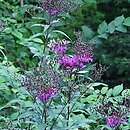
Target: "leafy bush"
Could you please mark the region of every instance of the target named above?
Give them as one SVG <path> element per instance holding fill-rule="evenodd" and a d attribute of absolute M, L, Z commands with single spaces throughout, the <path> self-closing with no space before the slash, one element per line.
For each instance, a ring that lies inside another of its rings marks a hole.
<path fill-rule="evenodd" d="M 116 85 L 113 88 L 107 84 L 99 82 L 105 70 L 108 75 L 117 71 L 121 76 L 125 73 L 126 75 L 125 80 L 129 79 L 128 75 L 129 73 L 129 58 L 128 53 L 129 46 L 126 38 L 129 32 L 130 18 L 123 15 L 116 17 L 110 22 L 101 20 L 106 16 L 98 10 L 98 2 L 94 0 L 79 0 L 74 1 L 66 0 L 60 0 L 54 1 L 50 0 L 32 1 L 30 5 L 28 0 L 23 2 L 22 0 L 18 1 L 15 0 L 6 2 L 1 0 L 0 5 L 1 18 L 0 22 L 1 26 L 0 31 L 0 44 L 1 59 L 0 66 L 0 98 L 1 102 L 0 107 L 0 129 L 44 130 L 57 130 L 61 129 L 68 130 L 99 130 L 110 130 L 114 129 L 125 130 L 129 130 L 130 126 L 130 89 L 126 89 L 123 85 Z M 86 7 L 92 16 L 89 16 L 86 21 Z M 110 66 L 109 69 L 100 63 L 96 63 L 97 61 Z M 72 10 L 78 10 L 74 13 Z M 79 20 L 84 18 L 84 21 Z M 115 85 L 112 81 L 112 86 Z M 94 10 L 89 9 L 93 7 Z M 117 47 L 120 42 L 119 48 Z M 91 18 L 94 18 L 92 22 Z M 124 50 L 122 48 L 126 46 Z M 107 53 L 111 51 L 113 53 Z"/>

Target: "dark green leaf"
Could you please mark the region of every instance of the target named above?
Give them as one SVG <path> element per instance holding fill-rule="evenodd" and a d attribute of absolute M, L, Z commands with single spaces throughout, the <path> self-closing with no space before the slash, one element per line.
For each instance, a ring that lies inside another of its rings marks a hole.
<path fill-rule="evenodd" d="M 84 34 L 86 38 L 91 39 L 93 35 L 93 32 L 91 28 L 90 30 L 90 28 L 86 26 L 82 26 L 82 29 Z"/>
<path fill-rule="evenodd" d="M 103 34 L 106 33 L 106 32 L 108 28 L 107 24 L 104 20 L 99 26 L 98 31 L 99 34 Z"/>
<path fill-rule="evenodd" d="M 107 39 L 108 38 L 108 34 L 106 33 L 102 34 L 97 36 L 100 38 Z"/>
<path fill-rule="evenodd" d="M 103 87 L 101 90 L 101 94 L 106 94 L 108 90 L 108 87 Z"/>
<path fill-rule="evenodd" d="M 127 28 L 125 26 L 121 25 L 117 27 L 116 30 L 121 32 L 126 33 L 127 32 Z"/>
<path fill-rule="evenodd" d="M 45 123 L 42 123 L 38 125 L 38 130 L 44 130 L 46 127 Z"/>
<path fill-rule="evenodd" d="M 106 95 L 109 96 L 111 96 L 113 91 L 113 89 L 110 89 L 108 90 Z"/>
<path fill-rule="evenodd" d="M 123 89 L 123 84 L 117 86 L 115 86 L 113 90 L 113 96 L 116 96 L 120 94 Z"/>
<path fill-rule="evenodd" d="M 122 16 L 118 16 L 120 17 L 115 18 L 114 23 L 117 27 L 118 26 L 122 24 L 125 19 L 123 15 Z"/>
<path fill-rule="evenodd" d="M 18 38 L 21 39 L 22 39 L 23 35 L 23 34 L 18 31 L 16 31 L 16 30 L 12 32 L 12 36 L 13 35 Z"/>
<path fill-rule="evenodd" d="M 113 21 L 109 23 L 108 26 L 108 32 L 112 34 L 115 30 L 116 28 L 116 27 Z"/>
<path fill-rule="evenodd" d="M 126 26 L 130 26 L 130 17 L 127 17 L 124 21 L 123 25 L 124 24 Z"/>

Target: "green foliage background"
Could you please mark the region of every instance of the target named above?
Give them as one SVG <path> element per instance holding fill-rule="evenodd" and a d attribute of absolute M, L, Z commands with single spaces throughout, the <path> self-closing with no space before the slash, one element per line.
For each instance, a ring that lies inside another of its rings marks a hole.
<path fill-rule="evenodd" d="M 5 48 L 5 52 L 7 56 L 9 61 L 12 61 L 15 65 L 20 67 L 26 69 L 35 65 L 38 61 L 36 57 L 33 58 L 32 55 L 27 48 L 22 46 L 17 43 L 19 43 L 27 38 L 33 34 L 40 31 L 40 27 L 36 27 L 30 28 L 30 25 L 40 21 L 37 19 L 31 17 L 34 16 L 41 16 L 41 14 L 35 9 L 34 5 L 38 5 L 38 0 L 28 1 L 30 0 L 25 0 L 24 3 L 29 5 L 20 8 L 20 3 L 16 0 L 6 2 L 2 0 L 0 2 L 0 22 L 4 22 L 5 29 L 0 36 L 0 41 L 1 45 Z M 85 4 L 74 11 L 68 19 L 66 17 L 66 23 L 67 23 L 64 27 L 60 27 L 60 30 L 62 30 L 73 39 L 75 39 L 75 36 L 73 34 L 74 31 L 79 31 L 83 29 L 83 26 L 87 26 L 93 31 L 92 35 L 96 35 L 99 24 L 105 19 L 106 22 L 109 23 L 117 17 L 123 15 L 125 18 L 129 16 L 130 12 L 130 0 L 98 0 L 100 1 L 92 0 L 84 0 Z M 129 26 L 128 31 L 123 33 L 118 31 L 111 34 L 109 36 L 106 40 L 101 38 L 102 43 L 95 46 L 95 61 L 103 64 L 109 66 L 109 68 L 101 79 L 107 83 L 113 84 L 124 83 L 127 88 L 130 83 L 130 77 L 129 79 L 130 71 L 129 67 L 130 65 L 130 56 L 129 52 L 130 48 L 129 41 Z"/>
<path fill-rule="evenodd" d="M 40 119 L 45 106 L 38 99 L 35 105 L 33 98 L 19 82 L 17 78 L 22 75 L 22 73 L 29 70 L 32 71 L 32 68 L 37 66 L 40 60 L 39 56 L 43 55 L 43 50 L 45 51 L 44 55 L 50 54 L 49 49 L 44 50 L 46 41 L 45 32 L 51 28 L 51 27 L 60 30 L 58 33 L 53 32 L 50 39 L 59 37 L 66 39 L 70 37 L 73 41 L 77 39 L 73 32 L 82 31 L 82 40 L 92 45 L 94 49 L 94 59 L 93 66 L 98 63 L 108 67 L 108 68 L 97 83 L 93 83 L 84 85 L 84 81 L 88 78 L 89 65 L 82 71 L 77 74 L 81 79 L 81 83 L 77 83 L 74 87 L 78 90 L 70 106 L 74 104 L 74 105 L 71 117 L 71 123 L 76 125 L 73 126 L 83 129 L 96 129 L 100 123 L 106 123 L 103 117 L 93 117 L 94 115 L 88 109 L 88 107 L 100 100 L 106 96 L 110 97 L 111 101 L 114 105 L 118 105 L 114 101 L 124 100 L 126 91 L 124 88 L 130 88 L 130 14 L 130 0 L 84 0 L 84 4 L 69 14 L 62 14 L 59 16 L 63 21 L 53 21 L 52 26 L 50 27 L 46 21 L 47 16 L 37 7 L 39 0 L 25 0 L 23 6 L 20 5 L 20 1 L 16 0 L 7 0 L 9 1 L 0 0 L 0 128 L 6 127 L 9 129 L 10 126 L 16 128 L 16 127 L 26 129 L 29 127 L 29 129 L 40 130 L 46 127 L 44 123 Z M 49 113 L 48 124 L 54 121 L 55 123 L 55 118 L 58 114 L 64 104 L 63 100 L 67 100 L 67 94 L 61 92 L 53 101 L 48 111 Z M 65 118 L 66 112 L 63 110 L 62 116 L 64 123 L 62 123 L 58 117 L 57 122 L 57 126 L 55 129 L 63 128 L 66 122 Z M 130 116 L 128 122 L 128 123 L 120 127 L 120 129 L 129 129 Z M 69 77 L 66 77 L 65 81 L 69 81 Z M 66 84 L 64 84 L 65 90 L 67 90 Z M 105 125 L 101 128 L 108 128 Z M 8 121 L 13 124 L 8 125 Z M 67 52 L 71 54 L 71 50 Z M 99 123 L 95 121 L 99 119 Z M 98 83 L 99 81 L 104 83 Z M 77 122 L 74 122 L 76 118 Z M 128 94 L 130 93 L 128 89 Z"/>

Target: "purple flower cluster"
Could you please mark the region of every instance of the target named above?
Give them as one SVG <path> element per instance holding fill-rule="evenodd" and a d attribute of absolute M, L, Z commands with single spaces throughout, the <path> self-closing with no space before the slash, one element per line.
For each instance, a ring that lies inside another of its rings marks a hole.
<path fill-rule="evenodd" d="M 81 59 L 81 57 L 77 55 L 70 56 L 64 55 L 66 56 L 60 56 L 58 57 L 58 61 L 59 65 L 63 67 L 64 69 L 68 69 L 81 68 L 87 63 L 90 62 L 92 62 L 93 59 L 85 57 L 84 58 L 82 57 Z"/>
<path fill-rule="evenodd" d="M 85 63 L 92 62 L 93 60 L 93 53 L 92 55 L 90 50 L 81 50 L 77 52 L 77 58 L 78 58 L 80 62 Z"/>
<path fill-rule="evenodd" d="M 84 45 L 83 48 L 81 44 L 79 48 L 78 46 L 78 50 L 76 47 L 75 51 L 76 49 L 76 53 L 75 54 L 71 56 L 65 55 L 65 53 L 67 50 L 67 45 L 68 41 L 58 40 L 60 41 L 56 41 L 56 43 L 50 47 L 50 50 L 53 51 L 57 52 L 60 55 L 57 58 L 57 60 L 60 66 L 64 68 L 65 69 L 69 69 L 73 70 L 75 68 L 83 68 L 81 67 L 85 66 L 85 64 L 93 61 L 93 51 L 91 47 L 87 48 Z"/>
<path fill-rule="evenodd" d="M 71 57 L 66 55 L 64 56 L 59 56 L 58 58 L 58 62 L 60 65 L 61 66 L 65 69 L 67 69 L 72 68 L 72 69 L 77 67 L 79 64 L 78 65 L 78 60 L 76 56 L 75 55 Z"/>
<path fill-rule="evenodd" d="M 42 101 L 42 102 L 46 102 L 49 98 L 55 95 L 58 91 L 59 90 L 55 89 L 52 85 L 47 85 L 46 87 L 36 93 L 36 97 Z"/>
<path fill-rule="evenodd" d="M 64 69 L 68 69 L 68 68 L 72 69 L 77 68 L 83 68 L 81 67 L 85 66 L 85 64 L 93 61 L 93 54 L 92 50 L 84 49 L 86 48 L 82 49 L 79 48 L 78 52 L 75 52 L 77 53 L 71 56 L 67 56 L 67 55 L 60 56 L 58 57 L 58 61 L 59 65 L 63 67 Z"/>
<path fill-rule="evenodd" d="M 68 10 L 68 12 L 70 8 L 75 8 L 78 4 L 78 3 L 70 1 L 66 0 L 68 1 L 64 0 L 41 0 L 40 5 L 40 7 L 44 8 L 42 9 L 49 12 L 51 16 L 54 16 L 59 14 L 64 11 Z"/>
<path fill-rule="evenodd" d="M 110 115 L 112 116 L 107 116 L 106 119 L 107 125 L 113 128 L 118 126 L 123 123 L 126 122 L 126 118 L 125 117 L 121 118 L 118 117 L 114 115 Z"/>
<path fill-rule="evenodd" d="M 61 55 L 65 53 L 67 49 L 67 44 L 68 42 L 64 40 L 57 40 L 55 45 L 52 45 L 50 48 L 51 51 L 54 51 Z"/>

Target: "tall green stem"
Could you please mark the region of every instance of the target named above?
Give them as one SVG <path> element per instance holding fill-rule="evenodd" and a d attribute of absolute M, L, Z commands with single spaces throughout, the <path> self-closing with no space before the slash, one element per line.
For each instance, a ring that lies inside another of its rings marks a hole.
<path fill-rule="evenodd" d="M 46 102 L 44 102 L 44 109 L 42 113 L 42 122 L 44 119 L 45 126 L 47 122 L 47 115 L 46 106 Z M 42 129 L 45 130 L 46 130 L 46 128 Z"/>
<path fill-rule="evenodd" d="M 68 100 L 67 115 L 67 127 L 69 127 L 69 123 L 70 115 L 70 106 L 71 94 L 72 90 L 70 85 L 69 87 Z M 68 130 L 68 129 L 67 128 L 67 130 Z"/>
<path fill-rule="evenodd" d="M 70 75 L 69 87 L 68 98 L 68 102 L 67 100 L 68 105 L 67 110 L 67 127 L 69 127 L 69 123 L 70 115 L 71 112 L 69 111 L 71 110 L 70 105 L 71 98 L 72 92 L 72 87 L 71 89 L 72 85 L 71 83 L 72 75 L 72 70 L 71 68 Z M 68 129 L 67 128 L 67 130 L 68 130 Z"/>
<path fill-rule="evenodd" d="M 44 122 L 46 126 L 47 120 L 47 115 L 46 106 L 46 102 L 44 105 Z M 46 130 L 46 129 L 47 128 L 43 129 Z"/>
<path fill-rule="evenodd" d="M 24 1 L 25 0 L 20 0 L 20 6 L 23 7 Z"/>

